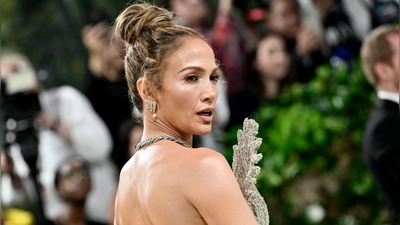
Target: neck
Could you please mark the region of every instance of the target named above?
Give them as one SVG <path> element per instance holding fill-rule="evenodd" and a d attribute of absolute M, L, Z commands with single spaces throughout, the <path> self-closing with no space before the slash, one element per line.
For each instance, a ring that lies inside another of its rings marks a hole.
<path fill-rule="evenodd" d="M 64 219 L 66 225 L 72 224 L 77 225 L 86 225 L 85 219 L 85 215 L 84 204 L 80 203 L 68 203 L 67 208 Z"/>
<path fill-rule="evenodd" d="M 192 134 L 188 134 L 180 133 L 172 129 L 163 122 L 159 117 L 155 118 L 154 118 L 150 115 L 148 115 L 144 114 L 144 119 L 143 123 L 144 123 L 143 135 L 141 141 L 143 141 L 153 137 L 162 135 L 166 135 L 181 139 L 191 146 L 192 146 L 193 142 L 193 136 Z"/>
<path fill-rule="evenodd" d="M 112 82 L 115 82 L 123 80 L 123 76 L 122 75 L 120 75 L 124 73 L 120 71 L 122 70 L 113 69 L 115 68 L 112 68 L 108 69 L 106 73 L 108 74 L 104 76 L 106 77 L 106 79 Z"/>
<path fill-rule="evenodd" d="M 277 95 L 279 91 L 279 81 L 275 79 L 265 78 L 262 81 L 264 86 L 264 90 L 263 97 L 266 99 L 274 99 Z"/>
<path fill-rule="evenodd" d="M 386 84 L 382 84 L 378 86 L 377 89 L 379 91 L 383 91 L 395 93 L 400 93 L 399 87 L 393 84 L 389 84 L 385 85 Z"/>

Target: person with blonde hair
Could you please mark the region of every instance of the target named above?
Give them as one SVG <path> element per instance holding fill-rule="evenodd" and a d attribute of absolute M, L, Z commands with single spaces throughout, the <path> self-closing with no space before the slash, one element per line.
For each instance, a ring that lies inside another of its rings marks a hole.
<path fill-rule="evenodd" d="M 137 151 L 122 169 L 116 196 L 114 224 L 122 225 L 131 224 L 244 224 L 248 225 L 257 224 L 251 210 L 242 194 L 238 183 L 227 161 L 221 153 L 207 148 L 192 148 L 193 135 L 207 135 L 211 130 L 215 105 L 218 95 L 218 83 L 221 75 L 212 50 L 206 40 L 196 30 L 178 25 L 173 20 L 172 13 L 165 9 L 145 3 L 129 5 L 116 19 L 116 36 L 126 44 L 125 68 L 131 101 L 141 113 L 144 128 L 142 139 L 136 146 Z"/>
<path fill-rule="evenodd" d="M 371 114 L 365 130 L 363 145 L 363 153 L 364 159 L 374 178 L 380 190 L 384 201 L 390 213 L 391 220 L 393 225 L 400 224 L 399 220 L 400 202 L 400 143 L 399 139 L 400 135 L 399 124 L 399 83 L 400 69 L 399 46 L 400 38 L 399 34 L 400 30 L 398 25 L 382 25 L 371 32 L 364 41 L 361 50 L 362 67 L 367 80 L 376 88 L 378 100 L 374 109 Z"/>

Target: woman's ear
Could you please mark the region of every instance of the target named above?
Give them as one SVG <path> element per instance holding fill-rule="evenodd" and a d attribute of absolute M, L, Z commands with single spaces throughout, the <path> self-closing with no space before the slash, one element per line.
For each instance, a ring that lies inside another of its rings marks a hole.
<path fill-rule="evenodd" d="M 137 82 L 137 89 L 142 99 L 146 99 L 153 100 L 155 99 L 155 93 L 152 91 L 149 80 L 145 78 L 141 77 L 143 78 L 139 78 L 139 79 Z"/>
<path fill-rule="evenodd" d="M 143 78 L 139 78 L 136 84 L 137 85 L 137 89 L 139 94 L 142 99 L 147 99 L 148 93 L 147 88 L 148 84 L 148 80 L 147 79 L 142 77 Z"/>

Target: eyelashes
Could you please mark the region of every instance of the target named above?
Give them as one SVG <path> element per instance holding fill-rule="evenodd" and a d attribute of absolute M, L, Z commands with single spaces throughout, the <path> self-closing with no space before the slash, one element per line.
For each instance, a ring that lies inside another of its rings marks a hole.
<path fill-rule="evenodd" d="M 185 80 L 188 81 L 193 81 L 191 82 L 198 81 L 199 80 L 198 76 L 197 76 L 193 74 L 188 76 L 187 76 Z"/>
<path fill-rule="evenodd" d="M 216 82 L 220 81 L 221 77 L 218 73 L 217 75 L 212 75 L 210 78 L 211 81 L 215 81 Z"/>
<path fill-rule="evenodd" d="M 200 80 L 201 79 L 198 75 L 194 74 L 190 74 L 192 75 L 188 75 L 185 79 L 187 81 L 192 82 L 196 82 Z M 216 83 L 221 79 L 221 75 L 219 74 L 214 74 L 210 76 L 210 80 L 211 82 Z"/>

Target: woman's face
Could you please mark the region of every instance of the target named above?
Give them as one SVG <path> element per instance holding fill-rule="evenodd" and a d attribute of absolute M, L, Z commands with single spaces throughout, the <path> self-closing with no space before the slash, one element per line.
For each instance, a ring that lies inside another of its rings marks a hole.
<path fill-rule="evenodd" d="M 86 197 L 90 190 L 91 185 L 89 175 L 89 171 L 85 168 L 79 163 L 74 161 L 70 161 L 61 167 L 58 174 L 59 178 L 59 182 L 57 190 L 61 197 L 67 201 L 76 202 L 84 201 Z"/>
<path fill-rule="evenodd" d="M 210 132 L 214 113 L 214 109 L 218 94 L 217 83 L 220 77 L 220 73 L 216 64 L 214 53 L 207 43 L 199 38 L 187 38 L 177 50 L 166 60 L 163 76 L 162 87 L 157 96 L 157 117 L 166 125 L 171 129 L 183 136 L 190 134 L 204 135 Z"/>
<path fill-rule="evenodd" d="M 290 60 L 286 48 L 284 40 L 280 37 L 273 35 L 264 38 L 259 42 L 255 61 L 255 67 L 258 72 L 263 76 L 267 76 L 267 78 L 271 79 L 280 80 L 286 77 L 288 73 L 289 69 L 289 62 Z"/>
<path fill-rule="evenodd" d="M 287 38 L 290 39 L 295 39 L 300 25 L 300 20 L 297 6 L 295 0 L 274 0 L 271 4 L 270 13 L 267 18 L 267 26 L 270 28 L 279 32 Z"/>

